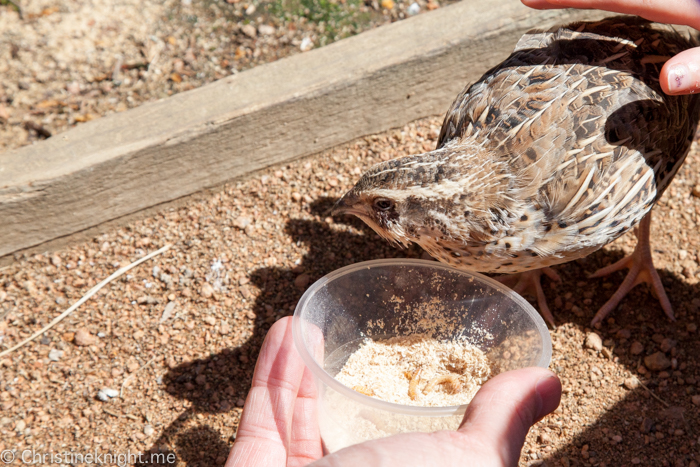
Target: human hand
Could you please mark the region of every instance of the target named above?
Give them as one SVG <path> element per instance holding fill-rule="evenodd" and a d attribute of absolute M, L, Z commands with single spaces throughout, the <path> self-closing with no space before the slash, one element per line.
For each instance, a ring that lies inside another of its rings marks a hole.
<path fill-rule="evenodd" d="M 677 0 L 673 1 L 665 0 L 521 0 L 526 6 L 537 9 L 575 8 L 582 9 L 597 9 L 624 14 L 636 15 L 651 21 L 689 26 L 695 29 L 700 29 L 700 2 L 693 0 Z M 668 60 L 664 65 L 660 74 L 660 84 L 665 93 L 673 95 L 696 93 L 700 91 L 700 46 L 682 52 Z"/>
<path fill-rule="evenodd" d="M 473 399 L 458 430 L 429 433 L 407 433 L 354 445 L 322 458 L 322 450 L 316 415 L 316 393 L 313 377 L 296 352 L 292 339 L 292 319 L 286 317 L 272 326 L 261 349 L 254 375 L 252 387 L 247 398 L 236 439 L 225 467 L 242 466 L 301 466 L 317 460 L 312 467 L 381 465 L 386 466 L 462 466 L 467 458 L 470 465 L 499 466 L 513 466 L 517 465 L 526 434 L 531 426 L 558 407 L 561 394 L 561 385 L 557 377 L 547 370 L 540 368 L 527 368 L 500 374 L 487 382 Z"/>

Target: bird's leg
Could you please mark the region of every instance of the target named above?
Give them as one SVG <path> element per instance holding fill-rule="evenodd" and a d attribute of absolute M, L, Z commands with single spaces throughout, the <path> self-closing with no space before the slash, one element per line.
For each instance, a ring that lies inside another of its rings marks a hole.
<path fill-rule="evenodd" d="M 629 268 L 629 272 L 623 282 L 615 293 L 599 310 L 592 321 L 592 325 L 602 321 L 618 304 L 627 293 L 637 285 L 643 282 L 649 283 L 659 300 L 664 311 L 671 321 L 675 321 L 671 304 L 666 294 L 660 278 L 654 266 L 649 242 L 650 236 L 651 211 L 641 221 L 636 231 L 638 242 L 633 254 L 595 272 L 589 278 L 596 278 L 604 276 L 624 268 Z"/>
<path fill-rule="evenodd" d="M 546 321 L 554 327 L 555 325 L 553 316 L 548 307 L 546 299 L 541 284 L 541 277 L 543 273 L 551 279 L 560 282 L 561 280 L 558 274 L 552 268 L 546 267 L 544 268 L 508 275 L 500 276 L 495 279 L 507 286 L 511 287 L 513 291 L 521 295 L 525 292 L 531 293 L 536 297 L 541 313 Z"/>

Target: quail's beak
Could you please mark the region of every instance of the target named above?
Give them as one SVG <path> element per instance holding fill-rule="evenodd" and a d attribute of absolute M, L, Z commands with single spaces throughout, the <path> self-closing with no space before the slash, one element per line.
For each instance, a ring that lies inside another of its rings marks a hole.
<path fill-rule="evenodd" d="M 337 201 L 334 207 L 331 212 L 331 215 L 344 214 L 350 214 L 358 216 L 365 214 L 364 212 L 358 204 L 360 199 L 356 196 L 348 193 L 341 198 L 341 199 Z"/>

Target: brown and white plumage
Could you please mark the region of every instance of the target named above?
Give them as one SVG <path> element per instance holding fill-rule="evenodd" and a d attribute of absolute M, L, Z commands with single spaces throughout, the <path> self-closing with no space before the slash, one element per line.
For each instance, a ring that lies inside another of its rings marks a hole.
<path fill-rule="evenodd" d="M 446 116 L 435 151 L 389 161 L 373 166 L 339 202 L 339 210 L 358 215 L 384 237 L 398 243 L 418 243 L 433 256 L 456 267 L 491 273 L 516 273 L 562 263 L 588 255 L 627 232 L 642 220 L 673 178 L 688 152 L 696 127 L 700 103 L 696 96 L 666 96 L 658 84 L 660 68 L 668 58 L 693 45 L 690 40 L 663 26 L 632 17 L 617 17 L 594 23 L 578 23 L 546 32 L 531 32 L 522 37 L 511 56 L 457 96 Z"/>

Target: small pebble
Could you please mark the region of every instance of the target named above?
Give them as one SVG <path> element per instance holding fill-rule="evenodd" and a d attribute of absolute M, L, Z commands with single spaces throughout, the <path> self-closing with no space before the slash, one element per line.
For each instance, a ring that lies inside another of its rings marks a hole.
<path fill-rule="evenodd" d="M 119 396 L 119 391 L 109 388 L 102 388 L 102 389 L 98 391 L 97 396 L 98 399 L 103 402 L 107 402 L 110 398 L 113 398 Z"/>
<path fill-rule="evenodd" d="M 671 339 L 666 338 L 665 337 L 660 344 L 660 350 L 665 353 L 672 349 L 672 348 L 676 346 L 676 341 Z"/>
<path fill-rule="evenodd" d="M 247 226 L 251 224 L 251 220 L 249 217 L 241 216 L 236 219 L 233 223 L 233 225 L 239 229 L 244 230 Z"/>
<path fill-rule="evenodd" d="M 661 371 L 666 369 L 671 366 L 671 362 L 666 355 L 662 352 L 657 352 L 644 358 L 644 363 L 646 367 L 650 370 L 655 371 Z"/>
<path fill-rule="evenodd" d="M 311 50 L 313 47 L 313 41 L 308 37 L 304 37 L 306 38 L 303 38 L 301 43 L 300 45 L 300 49 L 303 53 L 304 52 Z"/>
<path fill-rule="evenodd" d="M 165 307 L 160 319 L 159 322 L 162 323 L 168 320 L 172 315 L 176 305 L 176 303 L 172 301 L 170 301 Z"/>
<path fill-rule="evenodd" d="M 591 332 L 586 337 L 585 343 L 585 347 L 598 351 L 601 351 L 603 347 L 602 339 L 598 334 Z"/>
<path fill-rule="evenodd" d="M 90 332 L 83 328 L 82 329 L 77 330 L 74 336 L 74 341 L 76 345 L 81 346 L 89 346 L 95 344 L 98 339 L 90 333 Z"/>
<path fill-rule="evenodd" d="M 304 288 L 309 284 L 310 280 L 310 276 L 306 274 L 302 274 L 298 276 L 297 277 L 294 282 L 295 286 L 300 288 Z"/>
<path fill-rule="evenodd" d="M 408 7 L 406 11 L 409 16 L 411 16 L 419 14 L 421 9 L 419 4 L 415 2 Z"/>
<path fill-rule="evenodd" d="M 271 36 L 275 34 L 276 30 L 273 26 L 263 24 L 263 25 L 258 26 L 258 30 L 259 34 Z M 279 174 L 281 175 L 277 178 L 282 178 L 282 174 Z"/>
<path fill-rule="evenodd" d="M 245 403 L 244 399 L 238 399 L 236 402 L 236 406 L 239 407 L 243 407 Z"/>
<path fill-rule="evenodd" d="M 242 32 L 246 35 L 254 39 L 257 35 L 257 31 L 255 27 L 251 24 L 247 24 L 241 27 L 241 32 Z"/>
<path fill-rule="evenodd" d="M 201 288 L 200 291 L 200 295 L 205 298 L 210 298 L 213 296 L 214 292 L 214 288 L 208 283 L 204 283 Z"/>
<path fill-rule="evenodd" d="M 693 395 L 691 399 L 693 404 L 697 406 L 700 406 L 700 395 Z"/>
<path fill-rule="evenodd" d="M 626 378 L 623 382 L 624 387 L 629 390 L 633 390 L 639 387 L 639 380 L 635 377 L 629 377 L 631 378 Z"/>
<path fill-rule="evenodd" d="M 643 346 L 640 342 L 636 341 L 631 344 L 630 351 L 631 355 L 639 355 L 644 351 L 644 347 Z"/>
<path fill-rule="evenodd" d="M 51 349 L 48 355 L 49 360 L 56 362 L 60 360 L 64 353 L 63 351 L 56 349 Z"/>
<path fill-rule="evenodd" d="M 211 326 L 213 326 L 215 325 L 217 321 L 215 317 L 213 316 L 207 316 L 203 318 L 203 321 L 207 324 Z"/>

